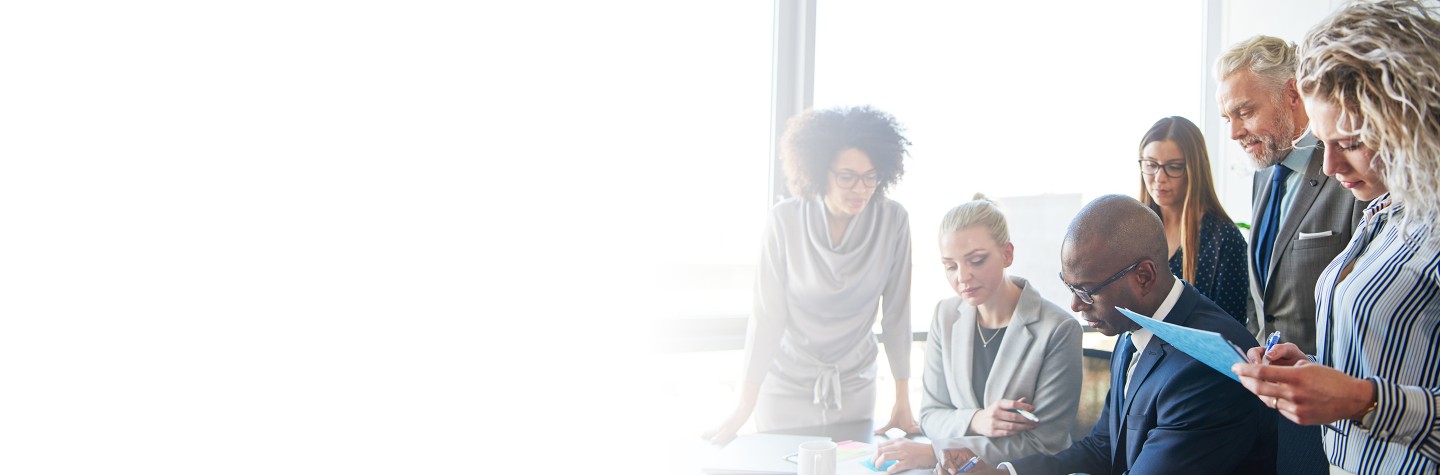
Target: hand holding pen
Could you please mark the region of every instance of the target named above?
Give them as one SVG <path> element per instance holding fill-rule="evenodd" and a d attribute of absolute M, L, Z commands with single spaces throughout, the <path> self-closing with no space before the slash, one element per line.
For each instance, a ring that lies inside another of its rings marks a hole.
<path fill-rule="evenodd" d="M 1327 424 L 1342 419 L 1354 419 L 1376 405 L 1377 384 L 1373 381 L 1357 378 L 1330 367 L 1309 361 L 1292 343 L 1282 343 L 1275 346 L 1267 356 L 1260 347 L 1251 349 L 1247 356 L 1253 360 L 1268 356 L 1271 364 L 1253 363 L 1237 363 L 1231 368 L 1245 388 L 1256 395 L 1265 405 L 1275 409 L 1283 416 L 1297 424 L 1306 425 L 1326 424 L 1331 430 L 1343 434 L 1339 427 Z"/>
<path fill-rule="evenodd" d="M 998 399 L 989 406 L 982 409 L 975 414 L 971 420 L 970 428 L 974 433 L 990 437 L 1002 437 L 1009 436 L 1034 429 L 1040 420 L 1034 414 L 1036 407 L 1026 401 L 1026 396 L 1015 400 L 1003 399 Z"/>
<path fill-rule="evenodd" d="M 934 473 L 938 475 L 947 475 L 970 474 L 976 475 L 999 474 L 1008 475 L 1008 471 L 996 469 L 980 459 L 969 448 L 950 448 L 942 450 L 943 458 L 937 464 Z"/>
<path fill-rule="evenodd" d="M 1268 355 L 1270 352 L 1279 341 L 1280 337 L 1280 332 L 1277 330 L 1270 334 L 1266 341 L 1264 348 L 1264 352 L 1260 361 L 1264 364 L 1269 364 L 1269 359 Z"/>
<path fill-rule="evenodd" d="M 1247 357 L 1256 364 L 1263 366 L 1280 366 L 1295 367 L 1299 361 L 1310 361 L 1296 344 L 1290 343 L 1280 343 L 1280 331 L 1276 330 L 1264 342 L 1264 347 L 1258 347 L 1250 348 Z M 1283 414 L 1291 420 L 1297 418 L 1288 414 L 1295 412 L 1295 403 L 1284 409 L 1280 406 L 1280 397 L 1268 397 L 1257 394 L 1262 402 Z M 1260 381 L 1254 380 L 1246 374 L 1236 371 L 1241 383 L 1251 392 L 1255 392 Z M 1324 423 L 1322 424 L 1329 429 L 1341 432 L 1338 427 Z M 1312 422 L 1301 422 L 1297 419 L 1296 423 L 1314 423 Z"/>
<path fill-rule="evenodd" d="M 1294 343 L 1279 343 L 1280 337 L 1280 332 L 1275 330 L 1266 340 L 1265 345 L 1252 348 L 1247 352 L 1247 357 L 1252 363 L 1279 366 L 1292 366 L 1301 360 L 1307 360 L 1306 356 Z"/>

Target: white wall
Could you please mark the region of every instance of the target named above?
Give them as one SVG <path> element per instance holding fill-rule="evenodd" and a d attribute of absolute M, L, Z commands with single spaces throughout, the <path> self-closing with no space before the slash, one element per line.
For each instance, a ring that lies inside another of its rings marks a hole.
<path fill-rule="evenodd" d="M 1057 274 L 1060 261 L 1060 247 L 1069 224 L 1085 202 L 1080 193 L 1066 193 L 996 198 L 1006 216 L 1012 242 L 1016 250 L 1014 262 L 1009 270 L 1010 274 L 1028 279 L 1039 293 L 1048 300 L 1068 309 L 1072 295 L 1061 282 Z"/>

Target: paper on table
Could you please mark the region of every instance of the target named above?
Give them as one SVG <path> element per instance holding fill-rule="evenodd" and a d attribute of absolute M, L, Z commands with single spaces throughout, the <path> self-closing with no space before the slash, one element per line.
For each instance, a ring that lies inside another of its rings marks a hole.
<path fill-rule="evenodd" d="M 799 470 L 795 462 L 786 460 L 786 454 L 794 452 L 799 444 L 814 440 L 830 440 L 830 437 L 818 436 L 788 435 L 758 433 L 742 435 L 734 439 L 716 453 L 701 469 L 707 473 L 768 475 L 794 475 Z"/>
<path fill-rule="evenodd" d="M 1238 381 L 1238 376 L 1231 370 L 1232 364 L 1248 362 L 1242 350 L 1218 333 L 1185 327 L 1153 319 L 1136 313 L 1127 309 L 1116 307 L 1120 312 L 1141 326 L 1198 361 L 1202 362 L 1234 380 Z"/>

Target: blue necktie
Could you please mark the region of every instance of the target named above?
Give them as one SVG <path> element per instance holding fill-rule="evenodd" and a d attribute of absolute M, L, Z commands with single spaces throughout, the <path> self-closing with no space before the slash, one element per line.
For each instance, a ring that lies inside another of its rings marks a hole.
<path fill-rule="evenodd" d="M 1128 333 L 1124 335 L 1124 342 L 1122 351 L 1121 364 L 1119 370 L 1121 372 L 1119 396 L 1116 400 L 1122 404 L 1128 382 L 1130 364 L 1136 349 L 1131 338 L 1131 334 Z M 1123 404 L 1116 407 L 1123 407 Z"/>
<path fill-rule="evenodd" d="M 1258 225 L 1258 233 L 1254 236 L 1255 242 L 1253 247 L 1257 279 L 1262 290 L 1266 288 L 1269 262 L 1280 223 L 1281 215 L 1281 202 L 1286 192 L 1285 187 L 1285 179 L 1291 172 L 1290 168 L 1278 164 L 1273 166 L 1273 170 L 1270 191 L 1265 207 L 1265 211 Z"/>

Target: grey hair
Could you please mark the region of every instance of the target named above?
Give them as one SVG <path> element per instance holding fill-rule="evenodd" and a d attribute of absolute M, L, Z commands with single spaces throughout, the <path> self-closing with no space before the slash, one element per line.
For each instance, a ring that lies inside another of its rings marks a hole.
<path fill-rule="evenodd" d="M 1216 62 L 1216 79 L 1222 80 L 1238 71 L 1246 71 L 1256 76 L 1271 91 L 1280 91 L 1289 80 L 1295 77 L 1297 57 L 1295 44 L 1276 37 L 1257 35 L 1230 47 Z"/>
<path fill-rule="evenodd" d="M 981 193 L 976 193 L 971 201 L 952 208 L 943 219 L 939 230 L 941 237 L 973 226 L 981 226 L 987 229 L 997 245 L 1002 246 L 1010 242 L 1008 234 L 1008 228 L 1005 217 L 995 202 L 987 198 Z"/>
<path fill-rule="evenodd" d="M 1440 138 L 1440 32 L 1440 4 L 1410 0 L 1387 0 L 1371 3 L 1352 3 L 1326 18 L 1309 33 L 1300 48 L 1302 59 L 1297 67 L 1298 89 L 1306 97 L 1325 100 L 1339 109 L 1337 131 L 1344 135 L 1358 134 L 1362 143 L 1376 152 L 1371 162 L 1392 194 L 1412 209 L 1404 219 L 1404 223 L 1434 223 L 1440 215 Z"/>

